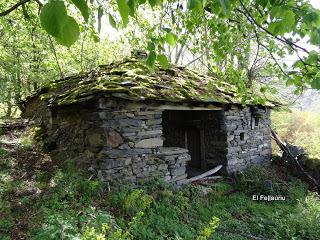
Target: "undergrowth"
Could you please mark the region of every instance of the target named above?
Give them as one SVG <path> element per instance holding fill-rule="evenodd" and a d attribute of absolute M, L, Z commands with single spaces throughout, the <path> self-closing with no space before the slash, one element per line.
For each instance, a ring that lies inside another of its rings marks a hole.
<path fill-rule="evenodd" d="M 33 176 L 35 186 L 42 186 L 39 194 L 32 198 L 28 195 L 16 199 L 23 207 L 27 206 L 32 214 L 26 233 L 29 239 L 81 239 L 85 240 L 124 239 L 156 239 L 160 240 L 175 239 L 196 239 L 200 240 L 211 239 L 226 240 L 247 239 L 251 236 L 269 239 L 317 239 L 320 234 L 319 224 L 320 208 L 319 196 L 314 193 L 308 193 L 306 185 L 300 181 L 287 175 L 281 175 L 276 168 L 269 166 L 262 166 L 253 168 L 236 177 L 234 182 L 224 180 L 208 186 L 210 193 L 205 195 L 201 186 L 197 185 L 189 185 L 181 188 L 177 188 L 158 179 L 145 183 L 139 188 L 112 183 L 108 185 L 98 180 L 89 180 L 88 176 L 71 168 L 62 168 L 55 170 L 51 174 L 40 172 Z M 19 191 L 20 185 L 10 183 L 10 172 L 14 168 L 7 153 L 1 150 L 1 194 L 0 205 L 1 209 L 0 234 L 1 239 L 8 239 L 16 221 L 11 194 Z M 252 201 L 252 194 L 275 194 L 287 196 L 287 201 L 275 202 Z"/>

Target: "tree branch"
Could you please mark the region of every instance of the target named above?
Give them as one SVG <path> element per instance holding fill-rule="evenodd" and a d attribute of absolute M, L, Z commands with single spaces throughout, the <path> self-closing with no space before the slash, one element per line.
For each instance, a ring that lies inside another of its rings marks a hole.
<path fill-rule="evenodd" d="M 55 58 L 59 73 L 60 73 L 60 77 L 63 78 L 64 78 L 64 76 L 60 65 L 59 62 L 57 55 L 56 50 L 53 43 L 52 39 L 50 35 L 48 35 L 49 40 L 51 47 L 53 53 Z"/>
<path fill-rule="evenodd" d="M 202 53 L 199 57 L 195 58 L 185 65 L 185 67 L 187 67 L 197 61 L 205 55 L 203 54 Z"/>
<path fill-rule="evenodd" d="M 26 3 L 32 1 L 30 0 L 20 0 L 20 1 L 8 9 L 0 13 L 0 17 L 6 16 L 7 15 L 16 9 L 20 6 Z"/>
<path fill-rule="evenodd" d="M 255 28 L 254 31 L 257 42 L 258 46 L 260 46 L 264 48 L 268 52 L 270 56 L 273 60 L 280 70 L 285 76 L 289 78 L 288 74 L 285 72 L 276 59 L 273 55 L 269 48 L 262 43 L 261 42 L 259 38 L 259 36 Z"/>
<path fill-rule="evenodd" d="M 182 44 L 181 47 L 177 53 L 175 57 L 176 57 L 175 62 L 175 64 L 177 64 L 179 60 L 184 47 Z M 178 45 L 177 48 L 178 50 Z"/>
<path fill-rule="evenodd" d="M 254 17 L 250 14 L 250 12 L 245 6 L 242 1 L 243 0 L 240 0 L 240 3 L 244 11 L 241 10 L 237 8 L 237 11 L 245 15 L 248 20 L 255 25 L 268 34 L 272 36 L 283 43 L 287 44 L 288 45 L 294 50 L 295 50 L 295 48 L 299 49 L 308 54 L 309 54 L 309 51 L 307 49 L 300 46 L 286 38 L 282 38 L 277 36 L 264 27 L 256 21 Z"/>

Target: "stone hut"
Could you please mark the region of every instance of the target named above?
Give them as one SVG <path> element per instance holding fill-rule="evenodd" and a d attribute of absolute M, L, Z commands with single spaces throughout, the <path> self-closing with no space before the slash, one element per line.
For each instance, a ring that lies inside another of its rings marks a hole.
<path fill-rule="evenodd" d="M 93 170 L 104 180 L 117 180 L 134 182 L 157 176 L 171 182 L 182 183 L 188 176 L 203 171 L 209 170 L 217 165 L 222 164 L 226 173 L 232 173 L 243 169 L 252 164 L 260 163 L 269 160 L 271 156 L 270 109 L 276 106 L 277 102 L 261 98 L 253 94 L 247 96 L 245 101 L 238 95 L 234 86 L 213 77 L 200 74 L 182 67 L 172 65 L 166 70 L 157 65 L 153 68 L 146 66 L 143 59 L 127 58 L 122 61 L 102 66 L 88 73 L 72 76 L 53 82 L 24 101 L 24 117 L 31 119 L 41 126 L 46 147 L 53 155 L 63 159 L 70 159 L 80 166 Z"/>

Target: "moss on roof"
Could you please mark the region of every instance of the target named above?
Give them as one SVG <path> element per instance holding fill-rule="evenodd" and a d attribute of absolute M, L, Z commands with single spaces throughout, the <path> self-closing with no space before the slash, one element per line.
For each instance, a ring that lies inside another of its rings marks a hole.
<path fill-rule="evenodd" d="M 84 74 L 75 75 L 62 79 L 53 82 L 43 88 L 36 94 L 43 100 L 47 101 L 49 105 L 65 105 L 84 101 L 99 94 L 129 99 L 134 101 L 149 100 L 153 100 L 171 102 L 190 102 L 223 103 L 227 104 L 230 103 L 254 105 L 258 104 L 272 107 L 278 104 L 276 101 L 271 101 L 252 94 L 247 95 L 244 103 L 243 96 L 238 95 L 236 87 L 230 84 L 210 76 L 203 75 L 191 70 L 179 66 L 171 65 L 168 69 L 164 69 L 157 65 L 153 68 L 148 67 L 143 60 L 134 58 L 126 58 L 124 60 L 107 65 L 101 66 L 97 69 Z"/>

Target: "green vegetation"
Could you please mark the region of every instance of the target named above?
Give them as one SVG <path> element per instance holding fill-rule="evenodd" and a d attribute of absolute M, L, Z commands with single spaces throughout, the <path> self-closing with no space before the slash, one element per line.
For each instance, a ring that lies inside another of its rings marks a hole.
<path fill-rule="evenodd" d="M 0 192 L 0 202 L 1 210 L 0 233 L 1 239 L 9 239 L 10 234 L 17 234 L 17 230 L 12 223 L 17 222 L 28 226 L 23 228 L 23 233 L 31 239 L 72 239 L 76 238 L 86 240 L 97 239 L 197 239 L 201 240 L 206 239 L 246 239 L 250 236 L 263 237 L 267 239 L 318 239 L 320 232 L 318 227 L 320 212 L 320 200 L 318 195 L 314 193 L 308 193 L 306 185 L 299 180 L 292 177 L 282 170 L 276 167 L 268 166 L 255 167 L 236 177 L 235 184 L 226 180 L 215 183 L 207 187 L 211 192 L 205 196 L 202 185 L 190 185 L 179 189 L 158 179 L 145 183 L 141 188 L 133 188 L 128 185 L 112 183 L 108 184 L 95 180 L 89 180 L 88 176 L 69 167 L 58 168 L 52 167 L 48 170 L 29 170 L 33 175 L 23 179 L 16 176 L 23 173 L 23 169 L 7 151 L 1 149 Z M 252 201 L 252 195 L 261 193 L 287 196 L 287 201 L 270 202 Z"/>
<path fill-rule="evenodd" d="M 19 143 L 22 148 L 27 150 L 31 150 L 36 147 L 42 148 L 42 140 L 39 136 L 41 133 L 41 128 L 39 127 L 28 127 L 21 135 L 19 139 L 20 141 L 20 143 Z"/>
<path fill-rule="evenodd" d="M 320 113 L 310 112 L 292 111 L 294 112 L 272 112 L 272 118 L 273 126 L 281 138 L 285 140 L 294 145 L 303 147 L 309 155 L 310 159 L 320 159 L 320 144 L 319 146 L 320 138 Z"/>
<path fill-rule="evenodd" d="M 60 1 L 49 1 L 44 4 L 38 1 L 27 0 L 20 4 L 10 1 L 0 5 L 0 16 L 7 16 L 18 9 L 21 4 L 25 18 L 29 18 L 28 5 L 34 10 L 38 7 L 38 13 L 33 14 L 38 17 L 42 28 L 60 44 L 69 47 L 73 45 L 80 37 L 82 28 L 90 28 L 93 33 L 97 29 L 93 28 L 96 22 L 100 33 L 101 28 L 101 22 L 103 15 L 108 16 L 110 26 L 117 29 L 132 28 L 128 31 L 137 32 L 131 29 L 137 26 L 143 28 L 145 37 L 143 47 L 149 51 L 147 62 L 151 67 L 157 60 L 163 67 L 168 67 L 168 59 L 172 54 L 164 54 L 166 46 L 175 47 L 179 45 L 190 47 L 191 53 L 195 55 L 195 50 L 200 46 L 205 54 L 210 68 L 212 56 L 218 61 L 222 59 L 241 63 L 234 66 L 228 63 L 225 69 L 235 70 L 240 67 L 239 76 L 243 74 L 247 75 L 237 81 L 241 86 L 241 80 L 246 79 L 248 83 L 247 88 L 252 86 L 253 67 L 248 64 L 244 68 L 242 63 L 248 61 L 252 43 L 258 46 L 256 56 L 253 65 L 257 64 L 259 55 L 265 56 L 269 54 L 277 66 L 268 65 L 264 68 L 272 68 L 286 81 L 287 85 L 296 85 L 296 93 L 301 93 L 308 85 L 315 89 L 320 89 L 319 67 L 319 53 L 305 48 L 300 42 L 306 37 L 309 43 L 316 46 L 320 46 L 319 33 L 320 12 L 306 1 L 296 0 L 275 1 L 271 0 L 250 1 L 246 0 L 234 1 L 227 0 L 213 1 L 189 0 L 181 2 L 177 1 L 150 0 L 146 1 L 134 0 L 126 1 L 122 0 L 112 1 L 92 1 L 88 2 L 84 0 Z M 292 67 L 285 64 L 279 64 L 274 56 L 282 57 L 286 54 L 296 54 L 299 59 L 295 61 Z M 147 9 L 152 14 L 156 13 L 160 21 L 154 23 L 147 14 L 140 14 Z M 235 53 L 234 45 L 243 50 L 237 50 L 239 54 Z M 218 72 L 219 64 L 212 67 Z M 241 39 L 246 39 L 247 43 L 241 43 Z M 94 19 L 95 13 L 99 17 Z M 307 56 L 301 58 L 302 53 Z M 134 37 L 135 41 L 140 37 Z M 295 36 L 291 38 L 286 35 Z M 249 69 L 249 73 L 244 72 Z"/>

